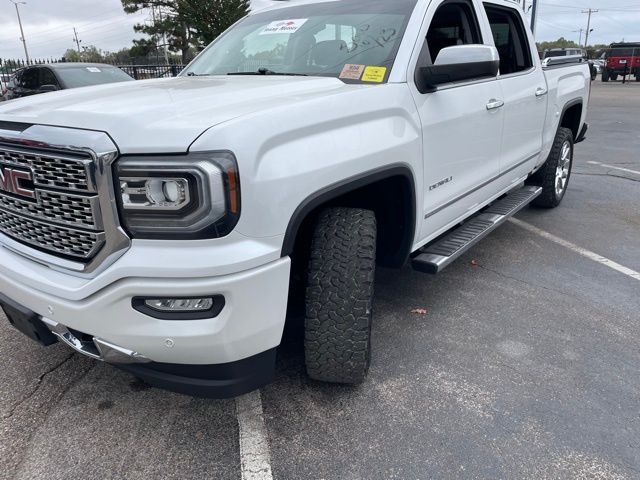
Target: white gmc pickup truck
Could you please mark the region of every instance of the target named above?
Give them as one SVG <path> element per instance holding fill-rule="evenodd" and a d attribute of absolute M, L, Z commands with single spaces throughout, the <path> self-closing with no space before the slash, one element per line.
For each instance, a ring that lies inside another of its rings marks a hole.
<path fill-rule="evenodd" d="M 304 343 L 307 372 L 313 379 L 356 384 L 365 378 L 370 362 L 373 288 L 376 265 L 399 268 L 408 263 L 421 272 L 436 273 L 528 203 L 547 208 L 558 207 L 568 188 L 575 143 L 584 139 L 590 83 L 589 67 L 582 60 L 542 69 L 532 35 L 517 4 L 504 0 L 295 0 L 278 2 L 239 21 L 198 56 L 179 77 L 61 91 L 4 103 L 0 108 L 0 302 L 11 324 L 45 346 L 60 340 L 85 355 L 119 366 L 153 385 L 195 395 L 217 397 L 232 396 L 257 388 L 271 379 L 289 308 L 305 304 Z"/>

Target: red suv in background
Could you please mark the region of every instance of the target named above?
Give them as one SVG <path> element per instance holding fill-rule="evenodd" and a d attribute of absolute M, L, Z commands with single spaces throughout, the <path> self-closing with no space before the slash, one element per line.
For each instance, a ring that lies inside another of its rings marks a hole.
<path fill-rule="evenodd" d="M 616 81 L 619 75 L 634 75 L 637 82 L 640 81 L 640 43 L 613 43 L 605 55 L 605 64 L 602 73 L 602 81 L 606 83 L 610 79 Z"/>

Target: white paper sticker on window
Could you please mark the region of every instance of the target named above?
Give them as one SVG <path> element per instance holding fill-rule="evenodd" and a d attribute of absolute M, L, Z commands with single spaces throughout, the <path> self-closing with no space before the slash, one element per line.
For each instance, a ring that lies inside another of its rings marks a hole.
<path fill-rule="evenodd" d="M 272 22 L 264 28 L 260 35 L 289 33 L 294 33 L 302 27 L 306 23 L 308 19 L 293 19 L 289 20 L 285 20 Z"/>
<path fill-rule="evenodd" d="M 94 67 L 86 67 L 86 70 L 93 73 L 99 73 L 102 71 L 98 68 Z"/>

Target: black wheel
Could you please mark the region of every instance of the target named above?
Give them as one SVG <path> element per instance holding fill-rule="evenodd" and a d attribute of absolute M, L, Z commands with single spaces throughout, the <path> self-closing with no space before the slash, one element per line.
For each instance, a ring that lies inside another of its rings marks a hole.
<path fill-rule="evenodd" d="M 372 211 L 348 208 L 330 208 L 320 213 L 312 239 L 306 292 L 305 357 L 308 375 L 314 379 L 328 382 L 352 384 L 360 383 L 365 379 L 370 365 L 372 308 L 376 259 L 376 247 L 377 229 L 375 216 Z"/>
<path fill-rule="evenodd" d="M 606 68 L 602 70 L 602 82 L 608 82 L 609 80 L 609 73 L 607 69 Z"/>
<path fill-rule="evenodd" d="M 616 81 L 618 78 L 618 74 L 613 73 L 610 75 L 610 79 L 613 81 Z"/>
<path fill-rule="evenodd" d="M 543 187 L 543 191 L 541 195 L 535 199 L 532 205 L 543 208 L 555 208 L 560 204 L 566 193 L 571 174 L 573 160 L 574 142 L 573 133 L 570 129 L 564 128 L 560 128 L 556 136 L 552 149 L 548 158 L 543 167 L 528 179 L 527 184 Z"/>

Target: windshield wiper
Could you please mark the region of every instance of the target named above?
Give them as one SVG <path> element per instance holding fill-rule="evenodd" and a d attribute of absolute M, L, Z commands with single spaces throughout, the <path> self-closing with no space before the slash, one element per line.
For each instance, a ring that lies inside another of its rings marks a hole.
<path fill-rule="evenodd" d="M 209 76 L 212 74 L 198 74 L 193 72 L 189 72 L 185 75 L 190 76 Z"/>
<path fill-rule="evenodd" d="M 226 75 L 268 75 L 289 76 L 308 76 L 307 74 L 301 73 L 276 72 L 269 69 L 263 67 L 254 72 L 231 72 Z"/>

